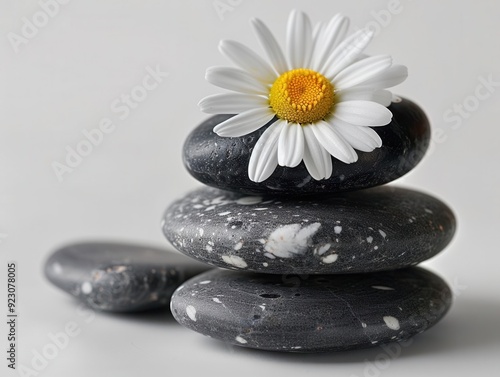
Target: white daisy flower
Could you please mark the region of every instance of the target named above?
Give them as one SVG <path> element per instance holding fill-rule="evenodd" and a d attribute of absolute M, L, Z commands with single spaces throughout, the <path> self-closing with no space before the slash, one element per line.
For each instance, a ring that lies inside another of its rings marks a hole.
<path fill-rule="evenodd" d="M 319 24 L 313 29 L 307 14 L 292 10 L 287 26 L 286 57 L 270 30 L 261 20 L 253 19 L 251 23 L 260 42 L 267 55 L 269 62 L 247 47 L 235 41 L 223 40 L 219 46 L 221 52 L 239 68 L 219 67 L 208 68 L 205 78 L 214 85 L 233 92 L 208 96 L 200 101 L 200 110 L 212 114 L 238 114 L 214 127 L 213 131 L 222 137 L 241 137 L 270 124 L 258 140 L 252 152 L 248 169 L 249 178 L 255 182 L 262 182 L 269 178 L 278 165 L 286 167 L 297 167 L 303 160 L 310 175 L 316 180 L 329 179 L 332 174 L 332 156 L 347 164 L 356 162 L 358 158 L 356 150 L 370 152 L 382 145 L 382 140 L 371 127 L 384 126 L 391 122 L 392 114 L 388 107 L 393 95 L 385 89 L 403 82 L 407 76 L 406 66 L 393 65 L 391 57 L 386 55 L 370 56 L 362 55 L 374 34 L 365 28 L 346 37 L 349 20 L 341 15 L 335 15 L 327 25 Z"/>

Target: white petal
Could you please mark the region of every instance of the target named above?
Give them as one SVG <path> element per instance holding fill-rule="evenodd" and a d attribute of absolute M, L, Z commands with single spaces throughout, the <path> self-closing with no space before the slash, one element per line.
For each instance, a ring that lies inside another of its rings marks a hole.
<path fill-rule="evenodd" d="M 260 108 L 265 108 L 269 107 L 269 102 L 268 98 L 261 96 L 247 94 L 233 93 L 226 93 L 222 94 L 217 94 L 205 97 L 198 104 L 202 112 L 213 114 L 238 114 L 245 111 Z"/>
<path fill-rule="evenodd" d="M 259 108 L 257 109 L 249 110 L 233 117 L 221 123 L 214 127 L 213 131 L 221 137 L 238 137 L 246 135 L 255 131 L 267 124 L 275 115 L 270 108 Z"/>
<path fill-rule="evenodd" d="M 357 61 L 357 60 L 367 46 L 371 41 L 374 35 L 373 32 L 366 29 L 361 29 L 344 41 L 341 45 L 336 48 L 322 68 L 323 71 L 326 72 L 326 78 L 332 79 L 345 68 Z"/>
<path fill-rule="evenodd" d="M 391 66 L 392 62 L 392 58 L 389 56 L 384 56 L 380 55 L 367 58 L 354 63 L 341 71 L 333 78 L 332 83 L 337 90 L 343 90 L 360 84 L 364 84 L 368 80 L 373 78 Z"/>
<path fill-rule="evenodd" d="M 323 35 L 325 28 L 326 27 L 323 22 L 319 22 L 314 26 L 313 31 L 313 39 L 314 43 L 319 42 L 324 38 Z"/>
<path fill-rule="evenodd" d="M 314 60 L 313 69 L 317 71 L 321 71 L 328 57 L 330 56 L 334 49 L 344 38 L 349 26 L 349 19 L 341 14 L 336 14 L 331 20 L 325 29 L 324 29 L 320 43 L 314 54 Z"/>
<path fill-rule="evenodd" d="M 239 42 L 227 40 L 220 41 L 219 48 L 220 52 L 238 66 L 248 72 L 257 79 L 266 83 L 272 84 L 277 77 L 276 74 L 270 65 L 253 51 Z"/>
<path fill-rule="evenodd" d="M 380 137 L 372 128 L 352 125 L 338 120 L 333 120 L 333 125 L 340 133 L 351 146 L 356 149 L 365 152 L 370 152 L 377 148 L 382 147 L 382 140 Z"/>
<path fill-rule="evenodd" d="M 338 131 L 328 123 L 324 121 L 320 121 L 311 125 L 311 126 L 315 136 L 322 146 L 334 157 L 345 163 L 351 163 L 356 162 L 358 158 L 357 154 L 351 146 L 346 141 Z"/>
<path fill-rule="evenodd" d="M 344 39 L 349 28 L 350 23 L 350 19 L 339 13 L 332 17 L 328 24 L 326 31 L 325 38 L 326 36 L 328 40 L 328 36 L 334 34 L 338 35 L 335 38 L 336 42 L 332 44 L 332 48 L 336 47 Z"/>
<path fill-rule="evenodd" d="M 304 153 L 304 157 L 303 157 L 305 165 L 310 175 L 316 180 L 329 179 L 333 169 L 331 156 L 322 146 L 317 139 L 312 129 L 316 125 L 307 125 L 303 127 L 303 131 L 305 140 Z"/>
<path fill-rule="evenodd" d="M 365 126 L 381 126 L 386 125 L 392 121 L 392 112 L 383 105 L 369 101 L 346 101 L 344 102 L 340 102 L 336 104 L 333 113 L 333 117 L 354 125 Z"/>
<path fill-rule="evenodd" d="M 304 149 L 304 136 L 302 126 L 296 123 L 288 123 L 282 130 L 280 136 L 278 146 L 278 163 L 280 166 L 295 167 L 299 165 L 303 159 Z"/>
<path fill-rule="evenodd" d="M 390 105 L 392 101 L 392 92 L 385 90 L 375 90 L 362 86 L 364 87 L 355 87 L 340 91 L 336 93 L 337 100 L 338 102 L 349 101 L 357 100 L 370 101 L 376 102 L 386 107 Z"/>
<path fill-rule="evenodd" d="M 255 33 L 271 62 L 274 68 L 278 74 L 286 73 L 289 69 L 284 55 L 279 45 L 271 32 L 265 24 L 261 20 L 257 19 L 252 19 L 251 23 L 254 28 Z"/>
<path fill-rule="evenodd" d="M 286 127 L 286 122 L 279 119 L 266 129 L 257 142 L 253 150 L 249 161 L 248 172 L 250 180 L 257 182 L 262 182 L 271 176 L 278 164 L 277 154 L 279 137 L 283 127 Z"/>
<path fill-rule="evenodd" d="M 248 73 L 239 69 L 226 67 L 212 67 L 207 69 L 206 74 L 206 80 L 215 85 L 222 88 L 248 94 L 255 94 L 268 95 L 269 89 L 266 85 L 260 82 Z"/>
<path fill-rule="evenodd" d="M 287 49 L 290 66 L 292 69 L 308 67 L 311 57 L 313 43 L 312 38 L 312 26 L 309 17 L 304 13 L 299 11 L 293 10 L 290 15 L 287 28 Z"/>
<path fill-rule="evenodd" d="M 373 89 L 380 89 L 389 88 L 397 85 L 405 81 L 408 76 L 408 70 L 406 66 L 400 65 L 394 65 L 380 73 L 376 76 L 360 84 L 364 87 L 369 87 Z"/>
<path fill-rule="evenodd" d="M 311 61 L 310 66 L 311 64 L 311 69 L 315 70 L 317 71 L 315 63 L 316 59 L 317 61 L 318 51 L 322 49 L 324 37 L 324 34 L 326 26 L 322 22 L 318 22 L 315 26 L 313 30 L 313 37 Z"/>

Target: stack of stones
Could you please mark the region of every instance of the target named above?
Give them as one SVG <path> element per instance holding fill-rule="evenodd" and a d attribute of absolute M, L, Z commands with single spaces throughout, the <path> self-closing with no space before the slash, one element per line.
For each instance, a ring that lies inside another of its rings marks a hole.
<path fill-rule="evenodd" d="M 196 179 L 209 186 L 197 189 L 167 208 L 162 226 L 167 239 L 181 252 L 206 264 L 219 267 L 192 278 L 176 290 L 171 301 L 171 312 L 180 324 L 199 333 L 236 345 L 267 350 L 295 352 L 317 352 L 363 348 L 395 341 L 403 341 L 429 328 L 441 319 L 450 307 L 452 296 L 450 288 L 440 277 L 416 265 L 442 251 L 453 237 L 456 225 L 452 211 L 438 199 L 422 193 L 385 184 L 409 172 L 422 158 L 429 144 L 430 132 L 429 122 L 422 110 L 409 100 L 396 98 L 389 108 L 394 115 L 390 125 L 375 128 L 383 141 L 383 146 L 370 153 L 359 152 L 359 162 L 350 165 L 334 160 L 332 178 L 314 181 L 303 164 L 293 169 L 280 167 L 263 183 L 251 182 L 247 175 L 248 160 L 256 142 L 267 127 L 241 138 L 221 138 L 211 130 L 231 115 L 217 115 L 204 122 L 191 133 L 184 146 L 185 167 Z"/>

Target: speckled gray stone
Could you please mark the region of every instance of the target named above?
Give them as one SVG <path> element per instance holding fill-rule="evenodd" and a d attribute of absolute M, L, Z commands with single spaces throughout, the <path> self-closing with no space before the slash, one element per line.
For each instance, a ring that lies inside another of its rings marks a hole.
<path fill-rule="evenodd" d="M 203 262 L 226 268 L 278 274 L 288 273 L 309 274 L 354 273 L 387 270 L 414 265 L 435 255 L 449 243 L 455 231 L 455 218 L 450 209 L 439 200 L 420 192 L 388 186 L 376 188 L 329 197 L 293 199 L 247 196 L 211 188 L 200 188 L 172 204 L 164 215 L 163 230 L 169 241 L 180 251 Z"/>
<path fill-rule="evenodd" d="M 217 115 L 208 119 L 191 132 L 185 143 L 183 151 L 183 160 L 186 168 L 192 176 L 204 184 L 222 189 L 250 194 L 299 195 L 357 190 L 381 185 L 399 178 L 414 168 L 420 161 L 428 148 L 430 137 L 430 127 L 428 119 L 420 107 L 405 98 L 398 102 L 393 102 L 389 108 L 393 114 L 393 121 L 387 126 L 374 128 L 383 141 L 383 146 L 369 153 L 358 152 L 359 160 L 355 163 L 349 164 L 333 159 L 333 176 L 326 180 L 316 181 L 309 175 L 303 162 L 296 168 L 278 167 L 270 178 L 260 184 L 249 180 L 247 171 L 251 153 L 257 141 L 268 126 L 265 126 L 251 134 L 237 138 L 226 138 L 217 136 L 212 130 L 214 126 L 229 118 L 231 115 Z"/>
<path fill-rule="evenodd" d="M 443 317 L 451 305 L 452 295 L 449 287 L 441 278 L 421 268 L 414 267 L 395 271 L 358 275 L 333 275 L 303 276 L 259 274 L 221 270 L 212 270 L 193 278 L 177 289 L 172 298 L 171 309 L 175 318 L 181 325 L 200 333 L 235 345 L 272 351 L 303 352 L 335 351 L 371 347 L 390 342 L 403 341 L 428 329 Z"/>
<path fill-rule="evenodd" d="M 48 259 L 45 265 L 45 275 L 54 285 L 76 297 L 95 309 L 99 310 L 117 312 L 132 312 L 168 306 L 170 298 L 174 290 L 187 279 L 209 269 L 209 267 L 175 252 L 143 246 L 114 243 L 90 242 L 70 245 L 64 247 L 54 252 Z"/>

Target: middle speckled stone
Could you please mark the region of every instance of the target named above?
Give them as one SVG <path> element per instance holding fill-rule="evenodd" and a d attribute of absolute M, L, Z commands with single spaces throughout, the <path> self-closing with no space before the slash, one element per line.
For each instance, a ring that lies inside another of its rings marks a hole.
<path fill-rule="evenodd" d="M 430 258 L 442 250 L 450 241 L 455 231 L 455 218 L 451 210 L 438 199 L 419 192 L 395 187 L 385 186 L 335 196 L 319 198 L 286 199 L 273 197 L 248 196 L 210 188 L 202 188 L 192 192 L 169 207 L 164 216 L 163 231 L 171 243 L 183 253 L 205 263 L 225 268 L 276 274 L 319 274 L 356 273 L 389 270 L 411 266 Z"/>

